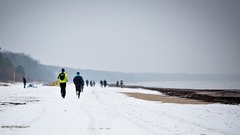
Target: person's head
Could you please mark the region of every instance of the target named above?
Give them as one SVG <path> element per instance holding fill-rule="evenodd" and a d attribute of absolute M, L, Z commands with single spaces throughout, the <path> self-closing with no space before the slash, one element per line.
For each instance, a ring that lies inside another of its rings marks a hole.
<path fill-rule="evenodd" d="M 61 71 L 64 72 L 65 72 L 65 69 L 63 67 Z"/>

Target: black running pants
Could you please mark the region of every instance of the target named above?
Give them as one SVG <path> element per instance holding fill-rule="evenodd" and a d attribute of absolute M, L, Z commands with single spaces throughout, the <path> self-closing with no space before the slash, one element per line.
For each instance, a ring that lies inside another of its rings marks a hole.
<path fill-rule="evenodd" d="M 60 83 L 61 93 L 61 95 L 64 99 L 66 95 L 66 83 Z"/>

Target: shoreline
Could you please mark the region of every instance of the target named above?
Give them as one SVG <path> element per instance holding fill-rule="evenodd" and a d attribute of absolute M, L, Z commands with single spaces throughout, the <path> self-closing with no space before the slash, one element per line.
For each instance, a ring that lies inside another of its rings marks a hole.
<path fill-rule="evenodd" d="M 163 94 L 167 96 L 174 97 L 184 98 L 186 99 L 197 100 L 202 102 L 215 103 L 228 104 L 235 105 L 239 105 L 240 103 L 240 89 L 192 89 L 174 88 L 166 88 L 154 87 L 150 87 L 131 85 L 124 85 L 123 88 L 143 89 L 161 92 Z M 116 87 L 116 85 L 110 85 L 110 87 Z"/>

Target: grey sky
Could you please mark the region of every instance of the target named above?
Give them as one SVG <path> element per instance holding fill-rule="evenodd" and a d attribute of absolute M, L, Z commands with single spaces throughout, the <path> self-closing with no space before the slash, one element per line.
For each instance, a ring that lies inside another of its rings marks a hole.
<path fill-rule="evenodd" d="M 148 72 L 171 73 L 210 73 L 233 74 L 240 74 L 240 0 L 81 0 L 0 0 L 0 46 L 5 49 L 15 52 L 24 52 L 30 55 L 44 64 L 62 66 L 85 69 L 91 69 L 126 72 Z"/>

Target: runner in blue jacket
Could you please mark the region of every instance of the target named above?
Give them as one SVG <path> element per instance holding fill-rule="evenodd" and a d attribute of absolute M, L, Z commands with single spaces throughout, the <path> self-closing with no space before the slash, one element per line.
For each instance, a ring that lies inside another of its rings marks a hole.
<path fill-rule="evenodd" d="M 82 75 L 81 77 L 79 72 L 77 72 L 77 73 L 73 80 L 74 83 L 76 88 L 76 93 L 78 96 L 79 99 L 80 97 L 80 92 L 83 92 L 84 85 L 84 81 L 82 77 Z"/>

